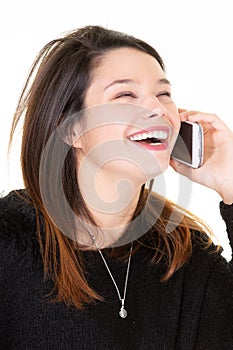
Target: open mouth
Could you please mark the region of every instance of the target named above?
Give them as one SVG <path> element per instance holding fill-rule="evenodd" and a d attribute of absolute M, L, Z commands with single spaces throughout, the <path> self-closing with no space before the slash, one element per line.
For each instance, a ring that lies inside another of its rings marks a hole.
<path fill-rule="evenodd" d="M 152 149 L 162 149 L 167 148 L 167 142 L 169 134 L 169 129 L 165 127 L 158 128 L 158 126 L 155 130 L 155 128 L 148 130 L 144 130 L 136 133 L 129 136 L 129 140 L 130 140 L 139 144 L 144 147 Z"/>

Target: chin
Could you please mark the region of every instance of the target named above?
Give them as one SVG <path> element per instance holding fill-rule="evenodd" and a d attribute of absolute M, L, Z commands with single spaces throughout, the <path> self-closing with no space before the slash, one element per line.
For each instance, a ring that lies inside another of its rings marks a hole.
<path fill-rule="evenodd" d="M 147 172 L 148 176 L 149 180 L 150 180 L 162 174 L 168 169 L 170 162 L 170 157 L 169 160 L 163 160 L 165 159 L 155 162 L 155 166 L 151 167 L 151 169 Z"/>

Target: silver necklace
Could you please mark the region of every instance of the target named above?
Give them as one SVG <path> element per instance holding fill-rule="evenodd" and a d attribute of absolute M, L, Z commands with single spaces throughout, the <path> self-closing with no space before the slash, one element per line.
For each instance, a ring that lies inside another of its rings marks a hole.
<path fill-rule="evenodd" d="M 121 318 L 126 318 L 127 316 L 127 312 L 125 308 L 125 302 L 127 286 L 128 281 L 129 271 L 132 253 L 133 243 L 131 245 L 127 268 L 125 282 L 123 295 L 123 299 L 121 296 L 119 289 L 115 280 L 110 270 L 105 258 L 104 257 L 102 253 L 102 251 L 97 248 L 103 261 L 110 276 L 113 282 L 115 287 L 121 304 L 121 308 L 120 309 L 119 314 Z"/>

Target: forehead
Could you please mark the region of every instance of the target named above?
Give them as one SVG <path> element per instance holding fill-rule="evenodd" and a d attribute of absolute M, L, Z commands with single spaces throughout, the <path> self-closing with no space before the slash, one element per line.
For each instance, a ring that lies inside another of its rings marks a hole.
<path fill-rule="evenodd" d="M 114 49 L 105 53 L 99 65 L 93 71 L 92 77 L 93 77 L 92 81 L 101 78 L 106 78 L 112 80 L 123 77 L 125 78 L 129 77 L 130 78 L 139 76 L 150 76 L 154 79 L 164 78 L 165 74 L 157 60 L 152 56 L 146 53 L 136 49 L 132 48 L 120 48 L 118 49 Z"/>

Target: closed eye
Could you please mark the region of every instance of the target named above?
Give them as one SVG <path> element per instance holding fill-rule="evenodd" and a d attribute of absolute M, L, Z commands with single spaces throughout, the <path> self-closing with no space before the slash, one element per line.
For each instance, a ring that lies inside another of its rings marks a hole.
<path fill-rule="evenodd" d="M 127 97 L 131 97 L 136 98 L 136 95 L 130 91 L 124 91 L 119 93 L 114 97 L 116 98 Z"/>
<path fill-rule="evenodd" d="M 160 93 L 156 96 L 158 97 L 162 96 L 166 96 L 170 98 L 171 98 L 171 93 L 166 91 Z"/>

